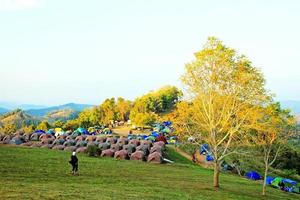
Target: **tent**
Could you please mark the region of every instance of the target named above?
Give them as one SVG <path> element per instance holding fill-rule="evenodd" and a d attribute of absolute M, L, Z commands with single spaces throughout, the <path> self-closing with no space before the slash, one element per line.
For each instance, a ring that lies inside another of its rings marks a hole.
<path fill-rule="evenodd" d="M 159 136 L 159 135 L 160 134 L 155 131 L 154 130 L 151 134 L 151 136 L 154 136 L 155 138 Z"/>
<path fill-rule="evenodd" d="M 203 144 L 200 149 L 200 155 L 205 154 L 209 154 L 210 150 L 210 148 L 208 144 Z"/>
<path fill-rule="evenodd" d="M 297 185 L 293 187 L 291 192 L 295 193 L 300 194 L 300 186 L 297 186 Z"/>
<path fill-rule="evenodd" d="M 212 155 L 208 154 L 206 156 L 206 161 L 213 161 L 214 159 Z"/>
<path fill-rule="evenodd" d="M 47 133 L 43 130 L 37 130 L 33 132 L 36 133 L 34 134 L 41 135 Z"/>
<path fill-rule="evenodd" d="M 258 172 L 254 171 L 251 171 L 246 174 L 246 178 L 253 180 L 260 180 L 261 178 L 260 174 Z"/>
<path fill-rule="evenodd" d="M 49 129 L 47 132 L 47 134 L 55 135 L 55 131 L 53 129 Z"/>
<path fill-rule="evenodd" d="M 274 178 L 275 179 L 271 182 L 271 186 L 276 187 L 280 188 L 279 187 L 279 183 L 282 182 L 283 179 L 279 177 L 278 177 Z"/>
<path fill-rule="evenodd" d="M 276 178 L 269 176 L 267 176 L 265 181 L 266 181 L 267 186 L 268 185 L 271 185 L 272 181 Z"/>

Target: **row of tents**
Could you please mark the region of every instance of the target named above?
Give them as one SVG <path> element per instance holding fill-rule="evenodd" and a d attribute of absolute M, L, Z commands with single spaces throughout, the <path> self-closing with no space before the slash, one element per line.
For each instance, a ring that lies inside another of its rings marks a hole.
<path fill-rule="evenodd" d="M 275 177 L 267 176 L 265 182 L 266 180 L 266 184 L 272 187 L 280 189 L 287 192 L 291 192 L 295 193 L 300 194 L 300 184 L 293 180 L 279 177 Z M 261 180 L 262 178 L 260 174 L 258 172 L 254 171 L 249 171 L 251 172 L 246 173 L 246 178 L 250 179 L 251 180 Z"/>

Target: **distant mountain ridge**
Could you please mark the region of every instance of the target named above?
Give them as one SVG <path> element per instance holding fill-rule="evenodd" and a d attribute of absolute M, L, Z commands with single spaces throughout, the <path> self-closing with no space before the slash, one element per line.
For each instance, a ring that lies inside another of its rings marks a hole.
<path fill-rule="evenodd" d="M 38 109 L 33 109 L 25 110 L 25 112 L 31 115 L 39 117 L 42 117 L 52 112 L 62 110 L 72 110 L 76 112 L 79 112 L 86 108 L 94 107 L 92 106 L 94 105 L 83 104 L 69 103 L 67 104 L 62 105 L 58 106 L 55 106 Z"/>
<path fill-rule="evenodd" d="M 0 115 L 6 113 L 10 111 L 9 109 L 0 107 Z"/>

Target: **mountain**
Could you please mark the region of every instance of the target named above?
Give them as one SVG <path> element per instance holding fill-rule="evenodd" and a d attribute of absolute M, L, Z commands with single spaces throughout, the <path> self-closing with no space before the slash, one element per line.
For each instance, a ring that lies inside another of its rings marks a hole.
<path fill-rule="evenodd" d="M 6 113 L 10 111 L 9 109 L 4 108 L 0 107 L 0 115 Z"/>
<path fill-rule="evenodd" d="M 18 129 L 19 128 L 24 124 L 28 125 L 31 124 L 37 124 L 39 123 L 39 119 L 28 114 L 22 110 L 21 109 L 17 109 L 12 111 L 11 111 L 0 116 L 0 125 L 4 124 L 8 124 L 12 123 L 17 125 Z"/>
<path fill-rule="evenodd" d="M 287 100 L 285 101 L 280 101 L 281 104 L 283 108 L 288 109 L 290 109 L 291 110 L 293 114 L 300 114 L 300 101 L 291 100 Z"/>
<path fill-rule="evenodd" d="M 48 106 L 43 105 L 27 104 L 20 104 L 11 102 L 1 101 L 0 102 L 1 107 L 5 108 L 9 110 L 22 109 L 22 110 L 37 109 L 45 108 Z"/>
<path fill-rule="evenodd" d="M 25 110 L 28 114 L 39 117 L 45 116 L 49 113 L 54 112 L 52 111 L 67 110 L 72 110 L 78 112 L 82 111 L 83 109 L 93 107 L 93 105 L 82 104 L 68 103 L 63 105 L 50 107 L 39 109 L 33 109 Z"/>
<path fill-rule="evenodd" d="M 51 123 L 57 120 L 62 121 L 66 121 L 68 120 L 77 118 L 80 111 L 76 111 L 72 109 L 60 109 L 62 110 L 58 110 L 52 111 L 46 114 L 46 116 L 44 116 L 45 119 Z"/>

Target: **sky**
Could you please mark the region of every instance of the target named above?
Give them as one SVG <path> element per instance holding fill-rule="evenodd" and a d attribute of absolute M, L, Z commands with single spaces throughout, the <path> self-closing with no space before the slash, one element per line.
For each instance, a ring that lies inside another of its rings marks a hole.
<path fill-rule="evenodd" d="M 195 52 L 200 51 L 208 36 L 214 36 L 222 40 L 224 44 L 237 50 L 239 54 L 244 54 L 252 61 L 254 65 L 262 70 L 267 81 L 267 88 L 276 94 L 277 100 L 300 100 L 300 0 L 277 0 L 209 0 L 64 0 L 0 0 L 0 102 L 10 102 L 27 104 L 54 105 L 71 102 L 93 104 L 100 104 L 105 98 L 121 96 L 132 100 L 148 92 L 159 88 L 165 85 L 173 85 L 183 88 L 179 78 L 183 74 L 185 64 L 193 60 Z"/>

